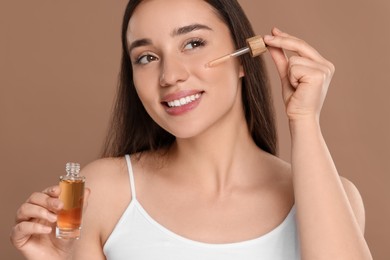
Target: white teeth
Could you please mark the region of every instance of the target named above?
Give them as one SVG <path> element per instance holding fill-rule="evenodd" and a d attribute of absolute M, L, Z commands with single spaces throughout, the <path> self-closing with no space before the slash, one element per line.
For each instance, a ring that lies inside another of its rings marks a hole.
<path fill-rule="evenodd" d="M 179 107 L 183 105 L 185 105 L 194 101 L 200 98 L 201 94 L 197 93 L 197 94 L 184 97 L 177 100 L 175 100 L 167 102 L 168 106 L 171 107 Z"/>

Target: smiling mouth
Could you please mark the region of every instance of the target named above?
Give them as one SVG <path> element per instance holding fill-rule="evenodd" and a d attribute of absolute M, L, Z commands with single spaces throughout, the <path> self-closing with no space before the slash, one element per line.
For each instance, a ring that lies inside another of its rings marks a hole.
<path fill-rule="evenodd" d="M 199 99 L 202 95 L 202 93 L 196 93 L 198 94 L 191 95 L 174 100 L 166 102 L 165 103 L 169 108 L 178 107 L 180 107 L 191 103 Z"/>

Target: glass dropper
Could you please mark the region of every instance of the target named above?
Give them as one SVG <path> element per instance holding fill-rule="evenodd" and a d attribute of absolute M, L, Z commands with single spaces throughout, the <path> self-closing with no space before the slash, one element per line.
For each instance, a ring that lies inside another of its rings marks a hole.
<path fill-rule="evenodd" d="M 228 60 L 233 57 L 237 57 L 250 52 L 251 56 L 254 57 L 258 56 L 263 53 L 267 50 L 266 44 L 264 43 L 263 38 L 259 35 L 246 39 L 247 45 L 248 46 L 237 50 L 232 53 L 223 56 L 207 63 L 207 67 L 213 67 L 218 65 Z"/>

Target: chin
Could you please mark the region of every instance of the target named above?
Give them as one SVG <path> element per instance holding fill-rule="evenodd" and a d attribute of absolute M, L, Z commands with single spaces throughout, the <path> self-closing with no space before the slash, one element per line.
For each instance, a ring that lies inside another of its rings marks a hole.
<path fill-rule="evenodd" d="M 205 129 L 198 124 L 192 124 L 188 125 L 189 124 L 186 125 L 181 127 L 177 127 L 165 128 L 166 132 L 167 131 L 179 139 L 187 139 L 196 137 L 200 135 Z"/>

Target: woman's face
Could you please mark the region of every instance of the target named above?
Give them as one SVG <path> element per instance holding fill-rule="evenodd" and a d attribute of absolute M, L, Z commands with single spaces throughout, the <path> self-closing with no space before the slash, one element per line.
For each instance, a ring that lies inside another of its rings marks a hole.
<path fill-rule="evenodd" d="M 156 123 L 169 132 L 179 138 L 189 138 L 197 135 L 217 124 L 228 122 L 234 124 L 232 115 L 242 114 L 241 91 L 241 79 L 243 72 L 238 60 L 232 59 L 211 69 L 206 65 L 209 61 L 234 51 L 234 45 L 228 28 L 218 16 L 212 6 L 201 0 L 145 0 L 137 7 L 130 20 L 127 33 L 127 39 L 132 63 L 134 82 L 139 97 L 148 113 Z"/>

